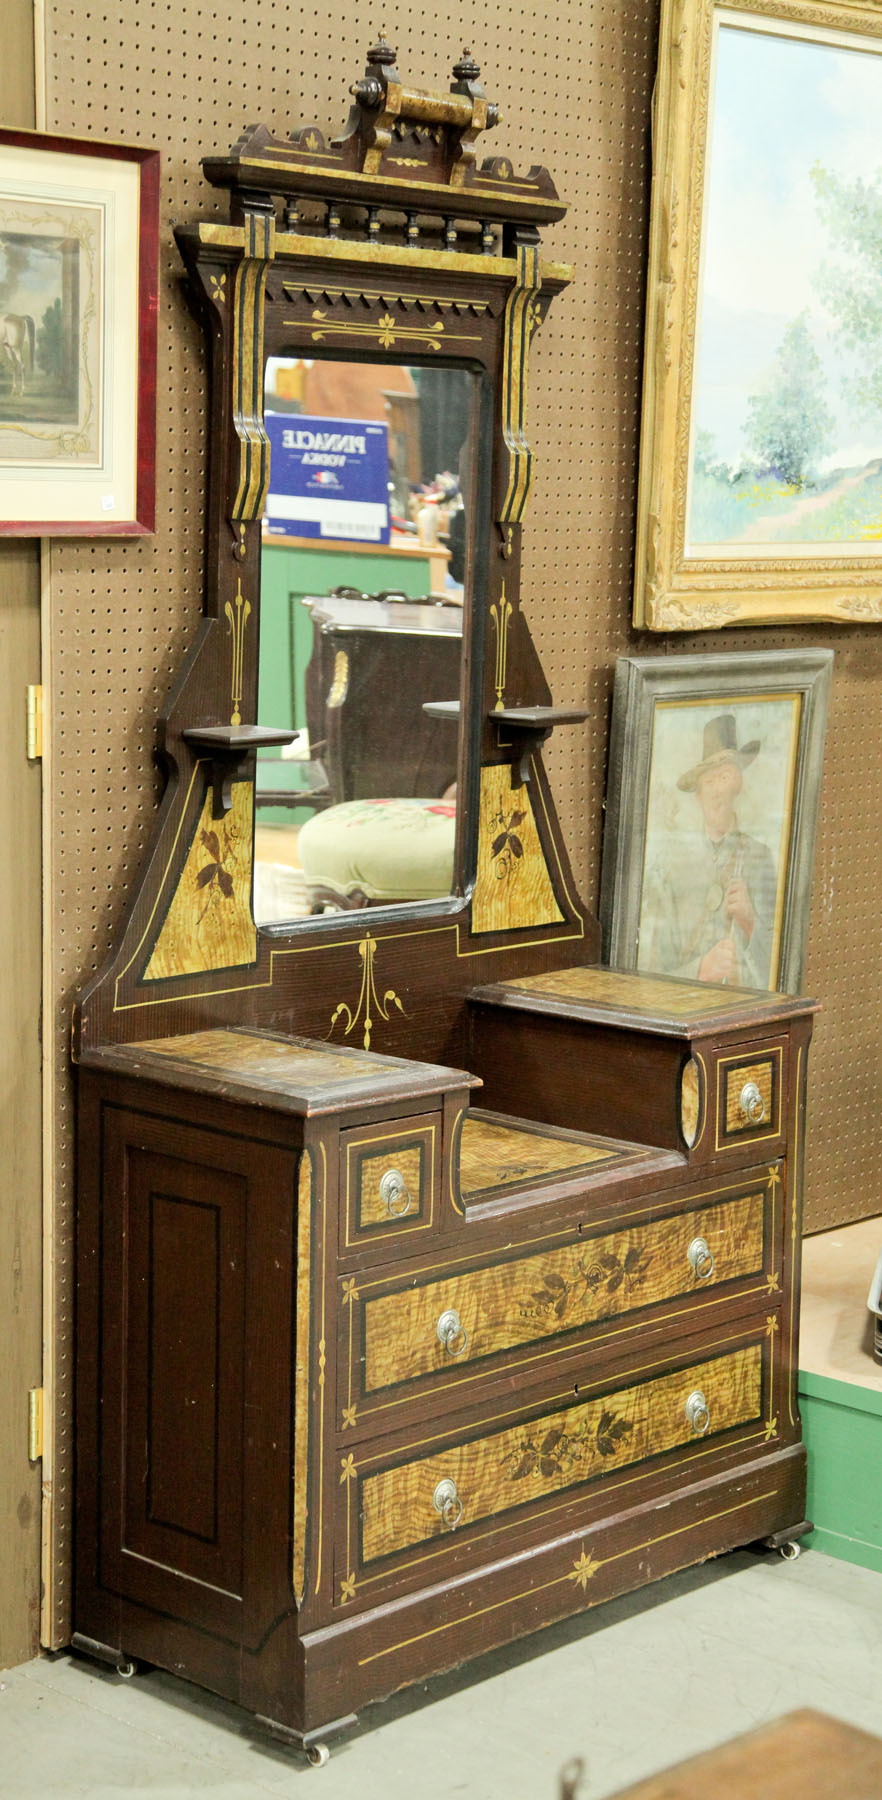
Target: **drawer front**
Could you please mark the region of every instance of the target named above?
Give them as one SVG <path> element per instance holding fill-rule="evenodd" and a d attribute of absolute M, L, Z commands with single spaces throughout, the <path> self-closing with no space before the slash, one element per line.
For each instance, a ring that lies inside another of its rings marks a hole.
<path fill-rule="evenodd" d="M 576 1371 L 525 1396 L 508 1394 L 475 1406 L 471 1419 L 443 1428 L 428 1417 L 390 1445 L 370 1442 L 340 1451 L 335 1530 L 335 1602 L 342 1607 L 369 1607 L 407 1588 L 433 1585 L 475 1565 L 574 1530 L 589 1532 L 596 1522 L 637 1506 L 670 1507 L 684 1483 L 697 1482 L 779 1450 L 786 1427 L 787 1366 L 781 1354 L 779 1315 L 775 1312 L 677 1350 L 660 1348 L 656 1357 L 636 1351 L 622 1371 L 598 1373 L 589 1353 Z"/>
<path fill-rule="evenodd" d="M 719 1058 L 717 1065 L 716 1145 L 717 1151 L 780 1137 L 782 1122 L 783 1070 L 783 1046 L 775 1045 L 760 1051 Z"/>
<path fill-rule="evenodd" d="M 341 1134 L 341 1167 L 343 1248 L 393 1239 L 401 1235 L 431 1228 L 435 1219 L 441 1132 L 441 1115 L 426 1115 Z"/>
<path fill-rule="evenodd" d="M 756 1343 L 733 1354 L 557 1410 L 368 1477 L 362 1482 L 362 1560 L 364 1565 L 516 1507 L 596 1479 L 609 1470 L 640 1463 L 691 1442 L 760 1419 L 763 1357 Z"/>
<path fill-rule="evenodd" d="M 780 1281 L 780 1175 L 766 1169 L 734 1187 L 730 1183 L 725 1200 L 591 1236 L 577 1230 L 529 1255 L 515 1255 L 482 1268 L 463 1269 L 460 1262 L 439 1278 L 392 1287 L 390 1279 L 359 1281 L 357 1296 L 348 1295 L 350 1337 L 342 1345 L 348 1392 L 360 1387 L 363 1400 L 399 1384 L 427 1378 L 437 1384 L 481 1359 L 533 1343 L 538 1344 L 682 1297 L 689 1298 L 733 1282 L 754 1279 L 752 1291 L 762 1294 L 776 1290 Z"/>

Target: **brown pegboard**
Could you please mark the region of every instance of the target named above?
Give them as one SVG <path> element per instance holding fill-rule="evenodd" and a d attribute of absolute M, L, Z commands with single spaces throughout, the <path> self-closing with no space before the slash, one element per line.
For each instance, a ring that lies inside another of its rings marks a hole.
<path fill-rule="evenodd" d="M 466 23 L 491 96 L 504 114 L 489 151 L 510 154 L 518 165 L 545 162 L 572 210 L 544 239 L 545 253 L 576 264 L 576 283 L 553 309 L 532 353 L 530 431 L 539 459 L 525 533 L 523 599 L 556 701 L 591 705 L 589 727 L 554 739 L 548 762 L 576 873 L 588 901 L 596 904 L 610 691 L 615 657 L 632 648 L 666 654 L 825 642 L 837 650 L 808 963 L 808 988 L 825 1002 L 813 1051 L 806 1219 L 811 1230 L 878 1211 L 882 1157 L 874 1105 L 881 1033 L 873 1001 L 882 953 L 876 917 L 882 850 L 874 824 L 882 753 L 882 637 L 877 629 L 745 631 L 658 640 L 631 632 L 630 616 L 649 176 L 649 107 L 656 57 L 657 0 L 560 0 L 535 16 L 504 0 L 473 17 L 442 0 L 429 10 L 390 0 L 380 20 L 340 0 L 313 7 L 287 0 L 208 8 L 191 0 L 120 0 L 111 11 L 76 0 L 47 0 L 47 126 L 58 131 L 158 146 L 163 158 L 159 372 L 157 533 L 130 543 L 55 543 L 51 560 L 54 889 L 54 1022 L 58 1080 L 56 1249 L 59 1273 L 59 1433 L 54 1474 L 56 1509 L 51 1641 L 65 1641 L 69 1609 L 65 1545 L 69 1518 L 72 1155 L 68 1040 L 71 998 L 105 956 L 152 826 L 158 790 L 152 760 L 157 712 L 200 613 L 206 386 L 201 339 L 180 298 L 171 224 L 220 210 L 201 177 L 200 155 L 229 147 L 247 122 L 289 131 L 305 121 L 337 133 L 369 40 L 380 21 L 412 81 L 447 86 Z"/>

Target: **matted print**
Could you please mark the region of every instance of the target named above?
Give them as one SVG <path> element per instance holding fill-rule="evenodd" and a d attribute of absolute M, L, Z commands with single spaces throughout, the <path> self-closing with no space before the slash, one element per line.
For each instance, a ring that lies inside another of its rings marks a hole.
<path fill-rule="evenodd" d="M 660 659 L 623 659 L 617 664 L 601 909 L 609 960 L 615 965 L 712 985 L 793 991 L 802 983 L 813 843 L 832 652 L 812 652 Z"/>
<path fill-rule="evenodd" d="M 8 131 L 0 133 L 0 532 L 7 534 L 123 534 L 152 529 L 154 508 L 156 285 L 158 226 L 158 153 Z"/>

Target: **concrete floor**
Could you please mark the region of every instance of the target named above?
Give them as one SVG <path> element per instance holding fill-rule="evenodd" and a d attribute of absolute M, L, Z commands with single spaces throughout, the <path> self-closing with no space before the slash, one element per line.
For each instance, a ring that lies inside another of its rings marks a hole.
<path fill-rule="evenodd" d="M 795 1563 L 739 1552 L 546 1631 L 526 1643 L 367 1710 L 321 1770 L 255 1736 L 244 1713 L 158 1671 L 128 1681 L 67 1654 L 48 1657 L 0 1675 L 0 1796 L 5 1800 L 111 1800 L 134 1793 L 169 1800 L 195 1800 L 209 1790 L 222 1800 L 298 1792 L 322 1800 L 432 1800 L 462 1795 L 481 1800 L 558 1800 L 558 1771 L 571 1756 L 583 1756 L 588 1769 L 579 1800 L 593 1800 L 797 1707 L 811 1705 L 876 1733 L 882 1725 L 878 1675 L 882 1666 L 882 1577 L 809 1550 Z"/>

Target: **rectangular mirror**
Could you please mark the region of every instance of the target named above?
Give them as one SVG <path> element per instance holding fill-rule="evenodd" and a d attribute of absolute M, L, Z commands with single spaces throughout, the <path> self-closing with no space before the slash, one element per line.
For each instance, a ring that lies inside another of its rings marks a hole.
<path fill-rule="evenodd" d="M 479 378 L 467 368 L 271 357 L 265 375 L 265 420 L 271 447 L 271 478 L 263 528 L 258 722 L 298 730 L 293 746 L 260 753 L 257 775 L 254 904 L 258 925 L 331 911 L 443 898 L 455 891 L 456 799 L 463 725 L 463 630 L 469 590 L 469 532 L 474 516 L 473 468 Z M 433 718 L 427 704 L 460 701 L 459 713 Z"/>

